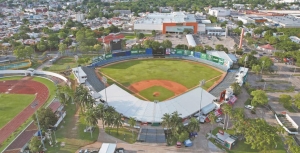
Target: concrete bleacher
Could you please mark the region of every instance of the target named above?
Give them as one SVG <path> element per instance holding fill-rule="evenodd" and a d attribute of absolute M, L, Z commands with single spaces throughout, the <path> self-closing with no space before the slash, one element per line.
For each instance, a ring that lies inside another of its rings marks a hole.
<path fill-rule="evenodd" d="M 85 72 L 87 76 L 87 80 L 86 81 L 93 87 L 96 92 L 98 92 L 104 89 L 105 89 L 105 87 L 104 83 L 99 80 L 93 68 L 85 67 L 81 67 L 84 72 Z"/>
<path fill-rule="evenodd" d="M 210 91 L 210 93 L 216 97 L 219 97 L 221 92 L 225 90 L 227 88 L 233 83 L 235 82 L 235 75 L 237 71 L 229 70 L 231 71 L 228 71 L 226 76 L 225 77 L 223 81 Z"/>

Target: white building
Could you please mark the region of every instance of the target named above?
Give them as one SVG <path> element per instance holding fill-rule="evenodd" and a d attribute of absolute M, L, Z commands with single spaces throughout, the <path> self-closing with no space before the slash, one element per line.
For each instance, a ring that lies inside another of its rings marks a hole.
<path fill-rule="evenodd" d="M 278 3 L 295 3 L 300 2 L 300 0 L 276 0 L 273 2 Z"/>
<path fill-rule="evenodd" d="M 170 13 L 151 13 L 147 14 L 143 17 L 135 21 L 134 26 L 134 30 L 149 31 L 155 30 L 156 31 L 160 31 L 164 34 L 168 32 L 183 32 L 185 28 L 186 29 L 190 29 L 194 30 L 194 33 L 197 33 L 198 25 L 194 14 L 189 14 L 185 12 L 174 12 Z"/>
<path fill-rule="evenodd" d="M 224 65 L 229 68 L 231 68 L 235 62 L 236 64 L 237 62 L 237 57 L 236 59 L 233 55 L 232 57 L 232 54 L 228 54 L 223 51 L 207 51 L 206 53 L 210 55 L 211 55 L 224 59 Z"/>
<path fill-rule="evenodd" d="M 289 37 L 291 41 L 299 44 L 300 42 L 300 38 L 296 36 L 291 36 Z"/>
<path fill-rule="evenodd" d="M 231 11 L 227 9 L 220 7 L 213 7 L 215 8 L 210 8 L 208 14 L 212 15 L 210 16 L 220 17 L 229 16 L 231 13 Z"/>
<path fill-rule="evenodd" d="M 194 39 L 193 35 L 189 34 L 187 34 L 186 37 L 187 41 L 189 46 L 194 47 L 198 46 L 197 45 Z"/>
<path fill-rule="evenodd" d="M 221 27 L 205 27 L 206 33 L 209 35 L 216 35 L 225 36 L 226 34 L 226 29 Z"/>
<path fill-rule="evenodd" d="M 87 76 L 84 71 L 83 71 L 81 67 L 75 67 L 77 68 L 72 68 L 72 71 L 74 75 L 75 76 L 78 83 L 80 84 L 85 83 L 86 79 L 87 81 Z"/>
<path fill-rule="evenodd" d="M 76 14 L 75 17 L 76 21 L 80 22 L 84 21 L 85 17 L 84 19 L 84 14 L 80 13 L 78 14 Z"/>
<path fill-rule="evenodd" d="M 292 16 L 289 15 L 285 16 L 266 16 L 265 18 L 270 22 L 274 23 L 274 25 L 279 26 L 286 28 L 299 28 L 300 26 L 300 19 L 295 17 L 296 16 Z"/>

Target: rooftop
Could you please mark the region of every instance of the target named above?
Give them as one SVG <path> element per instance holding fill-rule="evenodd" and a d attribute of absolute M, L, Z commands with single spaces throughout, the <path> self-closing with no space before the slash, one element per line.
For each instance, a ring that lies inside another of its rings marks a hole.
<path fill-rule="evenodd" d="M 192 22 L 196 22 L 195 16 L 194 14 L 190 14 L 183 12 L 174 12 L 170 13 L 150 13 L 145 16 L 145 17 L 139 19 L 134 23 L 137 24 L 154 24 L 171 23 L 175 23 Z"/>
<path fill-rule="evenodd" d="M 265 18 L 270 21 L 274 22 L 275 23 L 286 25 L 295 26 L 300 26 L 300 19 L 296 18 L 293 16 L 266 16 Z"/>

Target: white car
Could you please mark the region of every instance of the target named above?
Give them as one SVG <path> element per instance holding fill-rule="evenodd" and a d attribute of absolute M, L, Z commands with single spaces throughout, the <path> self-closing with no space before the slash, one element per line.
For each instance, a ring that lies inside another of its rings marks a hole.
<path fill-rule="evenodd" d="M 250 105 L 245 105 L 245 109 L 246 108 L 251 110 L 255 108 L 254 107 Z"/>
<path fill-rule="evenodd" d="M 224 120 L 222 119 L 224 118 L 220 117 L 216 119 L 216 123 L 222 122 Z"/>

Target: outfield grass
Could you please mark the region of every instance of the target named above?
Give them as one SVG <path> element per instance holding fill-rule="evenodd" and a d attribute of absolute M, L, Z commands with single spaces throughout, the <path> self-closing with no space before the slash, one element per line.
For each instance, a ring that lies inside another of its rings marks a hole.
<path fill-rule="evenodd" d="M 156 79 L 173 81 L 181 84 L 188 88 L 192 88 L 199 84 L 202 79 L 208 80 L 217 76 L 221 75 L 222 73 L 214 69 L 201 64 L 188 62 L 187 61 L 177 60 L 172 59 L 164 60 L 154 59 L 156 60 L 135 60 L 118 63 L 101 68 L 100 71 L 124 85 L 127 86 L 136 82 L 147 80 L 151 80 Z"/>
<path fill-rule="evenodd" d="M 118 134 L 117 132 L 117 128 L 107 128 L 109 127 L 105 128 L 105 132 L 110 135 L 124 141 L 129 143 L 132 144 L 136 142 L 138 134 L 135 130 L 132 135 L 132 131 L 128 129 L 124 128 L 119 128 L 118 130 Z"/>
<path fill-rule="evenodd" d="M 0 78 L 0 81 L 13 80 L 19 80 L 25 77 L 23 76 L 14 76 L 10 77 Z"/>
<path fill-rule="evenodd" d="M 222 148 L 226 149 L 227 152 L 234 153 L 262 153 L 264 152 L 255 149 L 251 149 L 251 145 L 245 144 L 245 142 L 244 140 L 240 141 L 238 141 L 234 147 L 230 150 L 227 149 L 221 145 L 215 142 L 213 138 L 209 139 L 220 148 Z M 277 148 L 269 151 L 269 152 L 276 153 L 286 153 L 284 146 L 284 144 L 281 140 L 278 144 Z M 218 134 L 219 129 L 223 129 L 220 127 L 216 127 L 212 132 L 214 136 L 217 132 Z M 226 133 L 234 135 L 234 131 L 231 129 L 227 130 L 225 130 Z"/>
<path fill-rule="evenodd" d="M 171 91 L 161 86 L 153 86 L 151 87 L 146 89 L 139 92 L 140 95 L 144 97 L 150 101 L 158 100 L 159 101 L 163 101 L 169 98 L 174 96 L 175 95 L 174 92 Z M 159 92 L 160 94 L 159 96 L 155 97 L 153 95 L 154 92 Z"/>
<path fill-rule="evenodd" d="M 0 129 L 5 125 L 17 115 L 33 101 L 35 97 L 35 95 L 25 94 L 0 94 Z"/>
<path fill-rule="evenodd" d="M 67 105 L 66 110 L 67 114 L 64 120 L 66 122 L 62 122 L 56 132 L 56 136 L 58 143 L 57 145 L 52 147 L 47 142 L 47 153 L 73 153 L 77 150 L 83 146 L 90 144 L 96 141 L 98 137 L 99 133 L 99 129 L 97 126 L 93 132 L 93 135 L 92 139 L 91 136 L 90 132 L 83 132 L 86 127 L 85 123 L 84 125 L 82 119 L 83 118 L 79 119 L 79 116 L 75 115 L 77 110 L 75 105 Z M 60 144 L 64 141 L 65 145 L 63 148 Z M 54 133 L 53 136 L 54 138 Z"/>

